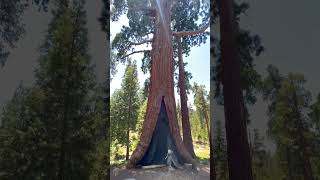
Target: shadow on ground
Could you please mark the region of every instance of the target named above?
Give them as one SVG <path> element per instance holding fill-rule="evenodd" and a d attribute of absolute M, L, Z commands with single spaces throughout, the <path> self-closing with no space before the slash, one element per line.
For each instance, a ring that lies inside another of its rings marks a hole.
<path fill-rule="evenodd" d="M 210 178 L 210 167 L 207 165 L 199 165 L 200 171 L 197 172 L 193 170 L 189 167 L 184 167 L 183 169 L 170 171 L 168 167 L 157 168 L 151 169 L 125 169 L 124 167 L 120 168 L 112 168 L 111 173 L 111 180 L 209 180 Z"/>

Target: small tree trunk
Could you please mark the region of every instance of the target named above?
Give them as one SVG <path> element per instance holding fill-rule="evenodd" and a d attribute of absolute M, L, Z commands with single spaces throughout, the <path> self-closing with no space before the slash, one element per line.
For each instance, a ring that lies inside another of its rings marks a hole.
<path fill-rule="evenodd" d="M 311 166 L 309 157 L 306 154 L 305 156 L 305 151 L 304 154 L 303 161 L 304 167 L 303 166 L 304 174 L 304 180 L 314 180 L 313 174 L 312 171 L 312 166 Z"/>
<path fill-rule="evenodd" d="M 179 75 L 179 88 L 180 92 L 181 108 L 182 125 L 183 137 L 183 142 L 185 146 L 191 155 L 191 156 L 196 157 L 194 150 L 193 143 L 192 135 L 191 133 L 191 129 L 189 117 L 189 113 L 187 103 L 186 83 L 185 76 L 185 72 L 183 62 L 182 50 L 181 37 L 177 37 L 178 49 L 178 55 Z"/>
<path fill-rule="evenodd" d="M 233 0 L 225 0 L 221 1 L 220 18 L 221 46 L 221 54 L 223 73 L 223 88 L 224 100 L 225 120 L 226 126 L 227 146 L 228 156 L 229 176 L 230 180 L 253 180 L 252 173 L 251 160 L 247 134 L 246 125 L 243 113 L 243 108 L 241 100 L 242 92 L 241 94 L 240 75 L 240 59 L 236 42 L 236 36 L 233 12 Z"/>
<path fill-rule="evenodd" d="M 130 128 L 131 112 L 131 102 L 132 104 L 131 99 L 131 97 L 129 97 L 128 109 L 128 113 L 127 126 L 127 136 L 126 151 L 126 160 L 129 160 L 129 155 L 130 139 Z"/>
<path fill-rule="evenodd" d="M 209 121 L 208 113 L 205 111 L 204 112 L 205 119 L 206 123 L 206 126 L 208 134 L 208 138 L 210 139 L 210 134 Z"/>

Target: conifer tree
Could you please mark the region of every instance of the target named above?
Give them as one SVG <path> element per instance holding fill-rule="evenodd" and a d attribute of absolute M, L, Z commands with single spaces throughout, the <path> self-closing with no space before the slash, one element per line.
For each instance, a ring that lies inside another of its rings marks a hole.
<path fill-rule="evenodd" d="M 210 137 L 209 118 L 209 114 L 208 116 L 209 110 L 209 105 L 207 97 L 207 92 L 204 85 L 199 85 L 196 83 L 195 82 L 193 87 L 194 97 L 194 103 L 196 107 L 200 118 L 201 124 L 202 129 L 206 129 L 207 130 L 208 138 Z"/>
<path fill-rule="evenodd" d="M 94 121 L 92 126 L 94 127 L 95 147 L 91 154 L 91 160 L 92 168 L 90 172 L 90 179 L 94 180 L 99 179 L 105 179 L 109 177 L 110 159 L 110 130 L 109 107 L 107 98 L 106 98 L 109 93 L 107 90 L 107 85 L 104 83 L 99 85 L 96 89 L 95 94 L 92 99 L 93 109 L 93 117 Z"/>
<path fill-rule="evenodd" d="M 130 144 L 130 131 L 135 129 L 136 127 L 138 116 L 138 112 L 140 107 L 139 84 L 137 74 L 137 67 L 135 62 L 128 61 L 123 78 L 121 86 L 121 89 L 117 90 L 112 98 L 111 109 L 111 128 L 114 133 L 114 140 L 117 140 L 121 144 L 125 144 L 126 148 L 126 160 L 130 159 L 129 158 Z M 125 129 L 125 131 L 122 130 Z"/>
<path fill-rule="evenodd" d="M 314 175 L 311 160 L 313 153 L 313 140 L 314 135 L 311 129 L 311 123 L 309 118 L 304 113 L 305 109 L 309 107 L 311 96 L 310 92 L 304 88 L 305 80 L 303 75 L 290 73 L 286 76 L 280 75 L 275 67 L 270 66 L 268 67 L 269 75 L 263 82 L 265 88 L 264 93 L 266 98 L 270 100 L 268 111 L 270 120 L 269 121 L 269 134 L 276 143 L 277 147 L 277 152 L 282 163 L 282 167 L 285 177 L 291 179 L 297 179 L 301 178 L 306 179 L 314 179 Z"/>
<path fill-rule="evenodd" d="M 93 93 L 95 85 L 95 80 L 92 67 L 88 53 L 87 31 L 85 27 L 86 23 L 86 19 L 83 0 L 76 0 L 71 2 L 65 1 L 57 1 L 53 14 L 53 19 L 49 25 L 47 37 L 44 43 L 40 50 L 39 66 L 36 70 L 36 81 L 28 96 L 30 100 L 24 107 L 28 110 L 26 115 L 27 121 L 25 129 L 19 129 L 14 126 L 16 122 L 10 127 L 21 133 L 27 138 L 17 142 L 15 146 L 20 147 L 19 153 L 22 154 L 11 161 L 16 162 L 24 162 L 24 159 L 28 159 L 27 164 L 21 163 L 17 163 L 15 168 L 18 169 L 15 173 L 6 175 L 4 179 L 11 179 L 14 177 L 24 177 L 24 179 L 88 179 L 92 165 L 90 156 L 94 149 L 97 136 L 95 134 L 96 129 L 93 114 L 91 96 Z M 32 148 L 20 149 L 23 144 L 32 144 Z M 19 138 L 18 134 L 8 134 L 12 138 Z M 4 171 L 11 172 L 12 170 L 8 168 Z M 11 148 L 4 145 L 4 149 Z"/>

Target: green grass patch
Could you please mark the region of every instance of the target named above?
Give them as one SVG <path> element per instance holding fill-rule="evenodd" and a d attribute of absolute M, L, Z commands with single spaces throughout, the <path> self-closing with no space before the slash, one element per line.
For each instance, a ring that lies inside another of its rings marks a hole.
<path fill-rule="evenodd" d="M 208 144 L 206 143 L 195 143 L 194 146 L 195 153 L 200 162 L 200 163 L 204 164 L 208 164 L 210 160 L 210 149 Z"/>

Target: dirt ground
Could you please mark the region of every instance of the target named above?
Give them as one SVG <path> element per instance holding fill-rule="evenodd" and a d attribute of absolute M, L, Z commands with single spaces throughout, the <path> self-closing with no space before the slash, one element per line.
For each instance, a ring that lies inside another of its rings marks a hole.
<path fill-rule="evenodd" d="M 209 180 L 210 178 L 210 167 L 207 165 L 201 165 L 199 166 L 200 170 L 197 172 L 191 169 L 191 167 L 185 167 L 181 170 L 177 169 L 170 172 L 168 167 L 167 167 L 148 169 L 133 169 L 117 168 L 113 168 L 111 171 L 111 180 Z"/>

